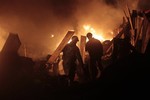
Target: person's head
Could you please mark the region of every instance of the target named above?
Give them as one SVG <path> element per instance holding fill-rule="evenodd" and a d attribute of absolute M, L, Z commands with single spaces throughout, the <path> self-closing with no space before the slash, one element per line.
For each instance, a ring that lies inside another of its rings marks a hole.
<path fill-rule="evenodd" d="M 73 41 L 71 42 L 78 42 L 79 40 L 77 36 L 73 36 L 71 40 Z"/>
<path fill-rule="evenodd" d="M 88 32 L 86 36 L 89 40 L 90 39 L 92 38 L 92 33 L 90 32 Z"/>

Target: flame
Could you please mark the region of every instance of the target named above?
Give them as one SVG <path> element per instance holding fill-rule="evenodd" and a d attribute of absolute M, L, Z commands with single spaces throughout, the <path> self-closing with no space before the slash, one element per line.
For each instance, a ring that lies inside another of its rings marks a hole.
<path fill-rule="evenodd" d="M 103 32 L 102 31 L 98 32 L 92 27 L 89 25 L 83 25 L 83 27 L 86 32 L 87 34 L 87 32 L 91 32 L 93 35 L 93 37 L 101 41 L 107 40 L 103 37 L 102 33 L 103 35 Z"/>
<path fill-rule="evenodd" d="M 101 41 L 105 41 L 105 40 L 101 35 L 93 34 L 93 37 Z"/>
<path fill-rule="evenodd" d="M 83 25 L 83 27 L 86 31 L 90 30 L 90 25 Z"/>

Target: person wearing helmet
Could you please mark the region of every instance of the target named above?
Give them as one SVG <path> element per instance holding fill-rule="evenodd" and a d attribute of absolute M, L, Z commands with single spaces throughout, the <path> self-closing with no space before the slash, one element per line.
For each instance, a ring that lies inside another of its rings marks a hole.
<path fill-rule="evenodd" d="M 101 72 L 103 69 L 102 63 L 101 62 L 101 58 L 103 55 L 103 48 L 102 43 L 98 40 L 94 38 L 93 37 L 92 33 L 88 32 L 90 33 L 86 33 L 88 34 L 86 35 L 89 41 L 86 43 L 85 49 L 89 54 L 90 59 L 90 63 L 89 67 L 91 76 L 91 80 L 95 80 L 97 77 L 98 73 L 97 66 L 100 70 Z"/>
<path fill-rule="evenodd" d="M 76 44 L 79 40 L 77 36 L 73 36 L 70 43 L 67 44 L 62 51 L 63 53 L 62 60 L 63 58 L 63 65 L 65 73 L 68 77 L 69 79 L 69 83 L 71 86 L 73 82 L 74 84 L 74 79 L 77 65 L 76 61 L 78 60 L 78 61 L 81 67 L 82 65 L 83 67 L 83 63 L 81 55 L 79 49 Z"/>

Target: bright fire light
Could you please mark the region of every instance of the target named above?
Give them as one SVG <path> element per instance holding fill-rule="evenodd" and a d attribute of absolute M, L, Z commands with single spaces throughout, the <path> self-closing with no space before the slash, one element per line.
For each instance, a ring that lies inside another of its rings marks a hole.
<path fill-rule="evenodd" d="M 102 36 L 103 32 L 96 32 L 96 30 L 92 27 L 89 25 L 83 25 L 83 27 L 86 32 L 87 34 L 87 32 L 91 32 L 93 35 L 93 37 L 101 41 L 104 41 L 106 39 Z"/>
<path fill-rule="evenodd" d="M 90 30 L 90 26 L 89 25 L 85 25 L 82 27 L 86 30 Z"/>
<path fill-rule="evenodd" d="M 93 34 L 93 37 L 101 41 L 105 41 L 105 40 L 101 35 Z"/>
<path fill-rule="evenodd" d="M 51 37 L 53 38 L 54 36 L 52 33 Z"/>

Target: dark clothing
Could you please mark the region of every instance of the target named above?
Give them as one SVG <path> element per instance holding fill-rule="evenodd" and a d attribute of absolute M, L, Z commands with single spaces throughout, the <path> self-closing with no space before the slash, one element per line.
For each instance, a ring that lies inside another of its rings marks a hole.
<path fill-rule="evenodd" d="M 79 49 L 74 43 L 69 43 L 71 44 L 68 44 L 64 47 L 63 52 L 63 58 L 62 56 L 64 69 L 65 72 L 68 76 L 71 82 L 73 82 L 75 75 L 75 74 L 77 63 L 76 61 L 78 60 L 79 63 L 82 67 L 83 65 L 83 63 L 81 55 Z"/>
<path fill-rule="evenodd" d="M 82 60 L 82 58 L 80 54 L 79 48 L 77 46 L 70 43 L 71 44 L 67 44 L 64 48 L 63 51 L 63 55 L 62 59 L 68 62 L 75 62 L 77 58 L 79 61 L 79 62 L 83 63 Z"/>
<path fill-rule="evenodd" d="M 90 58 L 90 67 L 89 65 L 90 69 L 89 67 L 90 70 L 92 81 L 94 78 L 95 80 L 98 73 L 97 66 L 98 64 L 98 67 L 101 71 L 103 69 L 101 61 L 101 57 L 103 56 L 103 47 L 100 41 L 96 39 L 92 38 L 86 43 L 86 46 L 85 50 L 88 51 Z"/>
<path fill-rule="evenodd" d="M 92 57 L 96 58 L 100 58 L 103 54 L 103 47 L 100 41 L 96 39 L 93 38 L 91 39 L 87 42 L 86 46 L 85 50 L 86 48 L 86 52 L 87 50 L 90 56 L 90 59 Z"/>

